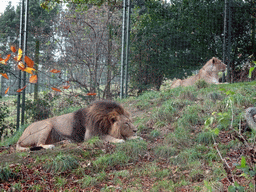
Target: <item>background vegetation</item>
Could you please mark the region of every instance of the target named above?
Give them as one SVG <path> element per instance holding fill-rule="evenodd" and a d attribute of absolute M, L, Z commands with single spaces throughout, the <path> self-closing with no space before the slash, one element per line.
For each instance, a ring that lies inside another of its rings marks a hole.
<path fill-rule="evenodd" d="M 99 138 L 94 138 L 84 143 L 76 144 L 65 144 L 53 150 L 45 150 L 28 153 L 14 153 L 15 144 L 27 125 L 17 130 L 14 125 L 16 112 L 17 68 L 17 63 L 13 60 L 9 60 L 7 65 L 0 64 L 0 73 L 7 73 L 10 78 L 8 80 L 1 76 L 0 127 L 0 188 L 4 191 L 12 190 L 45 191 L 62 190 L 113 191 L 255 191 L 255 131 L 248 128 L 244 118 L 244 109 L 255 105 L 256 81 L 230 84 L 210 85 L 200 80 L 193 87 L 169 89 L 172 78 L 182 78 L 195 73 L 207 61 L 214 56 L 223 58 L 225 3 L 220 0 L 194 0 L 148 1 L 140 0 L 132 1 L 130 46 L 129 85 L 129 99 L 118 100 L 119 91 L 122 15 L 122 2 L 118 1 L 111 2 L 82 0 L 66 2 L 65 6 L 56 0 L 46 1 L 30 1 L 28 48 L 27 54 L 35 63 L 39 89 L 30 84 L 26 89 L 26 123 L 75 111 L 96 99 L 117 99 L 133 116 L 133 121 L 139 130 L 139 134 L 144 140 L 136 140 L 117 145 L 102 142 Z M 256 48 L 255 37 L 255 0 L 232 0 L 230 7 L 231 17 L 229 21 L 230 43 L 228 48 L 230 56 L 231 82 L 248 81 L 255 79 L 255 72 L 248 78 L 249 68 L 254 65 Z M 6 10 L 0 17 L 0 53 L 3 60 L 10 52 L 10 46 L 18 47 L 19 21 L 20 7 L 14 8 L 10 3 Z M 52 87 L 61 87 L 67 84 L 71 85 L 68 90 L 62 89 L 61 93 L 50 91 Z M 49 73 L 52 69 L 59 70 L 59 73 Z M 5 94 L 7 87 L 11 87 L 7 95 Z M 37 92 L 38 98 L 33 97 Z"/>
<path fill-rule="evenodd" d="M 206 85 L 205 89 L 195 86 L 184 88 L 166 89 L 162 87 L 160 92 L 153 91 L 147 92 L 138 97 L 131 97 L 120 101 L 125 108 L 131 112 L 134 124 L 138 127 L 139 133 L 143 140 L 128 141 L 122 144 L 103 143 L 99 138 L 94 138 L 84 143 L 76 144 L 65 144 L 53 150 L 44 150 L 28 153 L 14 153 L 14 145 L 23 131 L 18 132 L 13 136 L 1 142 L 0 155 L 1 168 L 0 173 L 1 185 L 5 191 L 10 188 L 14 189 L 33 190 L 41 191 L 46 190 L 70 190 L 105 191 L 147 191 L 180 191 L 184 190 L 195 191 L 233 191 L 237 190 L 244 191 L 253 191 L 255 186 L 254 180 L 255 174 L 255 153 L 253 149 L 255 140 L 255 131 L 248 128 L 244 118 L 244 109 L 254 105 L 256 94 L 256 82 L 242 83 L 216 85 Z M 58 111 L 57 100 L 51 102 L 51 112 L 55 111 L 55 115 L 60 115 L 63 111 Z M 73 104 L 65 107 L 70 111 L 74 111 L 77 105 Z M 64 100 L 65 96 L 60 98 Z"/>

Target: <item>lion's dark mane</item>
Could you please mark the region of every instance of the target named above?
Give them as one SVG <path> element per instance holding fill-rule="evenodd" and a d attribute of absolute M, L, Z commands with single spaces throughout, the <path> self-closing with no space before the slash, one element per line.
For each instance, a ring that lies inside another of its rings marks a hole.
<path fill-rule="evenodd" d="M 113 122 L 117 120 L 118 116 L 127 113 L 121 105 L 115 102 L 111 101 L 95 101 L 90 105 L 86 108 L 79 109 L 78 111 L 74 112 L 73 130 L 72 131 L 71 138 L 73 141 L 80 142 L 84 141 L 84 138 L 86 130 L 90 130 L 91 136 L 102 135 L 108 134 L 109 131 Z"/>

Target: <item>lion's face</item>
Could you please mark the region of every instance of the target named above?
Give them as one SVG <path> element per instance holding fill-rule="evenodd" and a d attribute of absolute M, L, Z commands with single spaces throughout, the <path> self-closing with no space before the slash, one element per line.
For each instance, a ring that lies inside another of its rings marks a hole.
<path fill-rule="evenodd" d="M 213 67 L 212 71 L 223 72 L 226 70 L 227 65 L 222 62 L 222 61 L 217 58 L 213 57 L 212 59 L 212 63 Z"/>
<path fill-rule="evenodd" d="M 109 134 L 114 137 L 116 138 L 125 139 L 130 138 L 128 137 L 136 136 L 137 129 L 132 123 L 129 117 L 125 116 L 126 115 L 122 115 L 117 118 L 117 119 L 112 125 L 111 130 Z"/>

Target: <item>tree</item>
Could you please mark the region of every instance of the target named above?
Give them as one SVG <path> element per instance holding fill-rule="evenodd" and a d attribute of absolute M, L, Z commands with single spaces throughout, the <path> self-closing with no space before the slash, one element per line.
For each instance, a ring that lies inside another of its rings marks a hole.
<path fill-rule="evenodd" d="M 135 2 L 135 10 L 133 15 L 132 40 L 131 47 L 132 51 L 131 58 L 131 74 L 134 74 L 131 79 L 133 88 L 137 89 L 141 92 L 149 88 L 154 87 L 158 90 L 164 78 L 181 78 L 191 74 L 193 70 L 199 69 L 205 62 L 214 56 L 222 59 L 223 42 L 224 1 L 217 0 L 173 0 L 168 3 L 160 1 L 145 1 L 140 0 Z M 233 1 L 232 8 L 232 42 L 230 46 L 232 51 L 232 58 L 236 58 L 237 50 L 245 49 L 248 54 L 250 47 L 250 43 L 255 35 L 251 35 L 250 29 L 253 24 L 252 20 L 255 22 L 255 17 L 251 19 L 252 11 L 247 11 L 249 6 L 255 6 L 255 4 L 240 0 Z"/>
<path fill-rule="evenodd" d="M 100 7 L 94 6 L 90 6 L 86 12 L 79 10 L 75 4 L 69 6 L 68 11 L 62 11 L 60 19 L 60 23 L 58 26 L 58 37 L 57 41 L 60 49 L 60 55 L 58 63 L 62 68 L 67 70 L 70 77 L 69 81 L 76 83 L 87 92 L 96 93 L 96 91 L 100 97 L 100 92 L 103 90 L 103 96 L 110 95 L 105 93 L 111 88 L 109 86 L 113 78 L 115 78 L 118 73 L 118 68 L 117 64 L 119 59 L 119 55 L 120 47 L 119 38 L 115 38 L 121 34 L 118 30 L 121 25 L 120 15 L 119 11 L 106 5 Z M 100 84 L 104 85 L 102 90 Z"/>
<path fill-rule="evenodd" d="M 29 55 L 36 62 L 35 69 L 35 73 L 37 74 L 39 70 L 38 69 L 39 63 L 49 66 L 54 62 L 54 58 L 56 47 L 53 41 L 53 28 L 54 20 L 58 11 L 58 5 L 53 9 L 49 11 L 44 10 L 40 5 L 40 1 L 32 0 L 29 3 L 29 13 L 28 34 L 28 41 L 27 45 L 28 49 L 26 55 Z M 10 49 L 11 45 L 18 47 L 18 43 L 20 19 L 20 6 L 17 7 L 16 12 L 13 6 L 12 7 L 10 2 L 4 13 L 0 18 L 0 27 L 1 25 L 0 34 L 0 41 L 1 49 L 7 51 L 3 56 L 7 54 Z M 15 74 L 18 69 L 17 67 L 14 67 L 14 70 L 10 68 L 8 69 L 4 66 L 0 66 L 0 70 L 11 73 L 15 75 Z M 12 60 L 10 60 L 9 67 L 18 64 Z M 12 79 L 12 86 L 17 85 L 16 81 Z M 35 100 L 37 93 L 37 84 L 35 87 Z M 39 49 L 41 54 L 39 60 Z M 42 44 L 40 49 L 39 44 Z"/>

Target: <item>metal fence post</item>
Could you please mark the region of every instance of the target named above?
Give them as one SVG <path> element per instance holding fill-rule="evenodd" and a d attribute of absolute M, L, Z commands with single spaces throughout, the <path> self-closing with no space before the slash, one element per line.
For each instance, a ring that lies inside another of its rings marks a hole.
<path fill-rule="evenodd" d="M 124 69 L 125 53 L 125 38 L 126 22 L 126 0 L 123 0 L 123 15 L 122 32 L 122 44 L 121 61 L 121 71 L 120 88 L 120 99 L 124 98 L 123 97 L 124 91 Z"/>
<path fill-rule="evenodd" d="M 19 48 L 22 48 L 23 31 L 23 20 L 24 4 L 24 0 L 21 1 L 20 19 L 20 23 L 19 40 Z M 20 91 L 17 96 L 17 113 L 16 128 L 19 129 L 20 113 L 20 94 L 21 96 Z M 21 87 L 21 72 L 19 69 L 18 78 L 18 89 L 22 88 Z"/>

